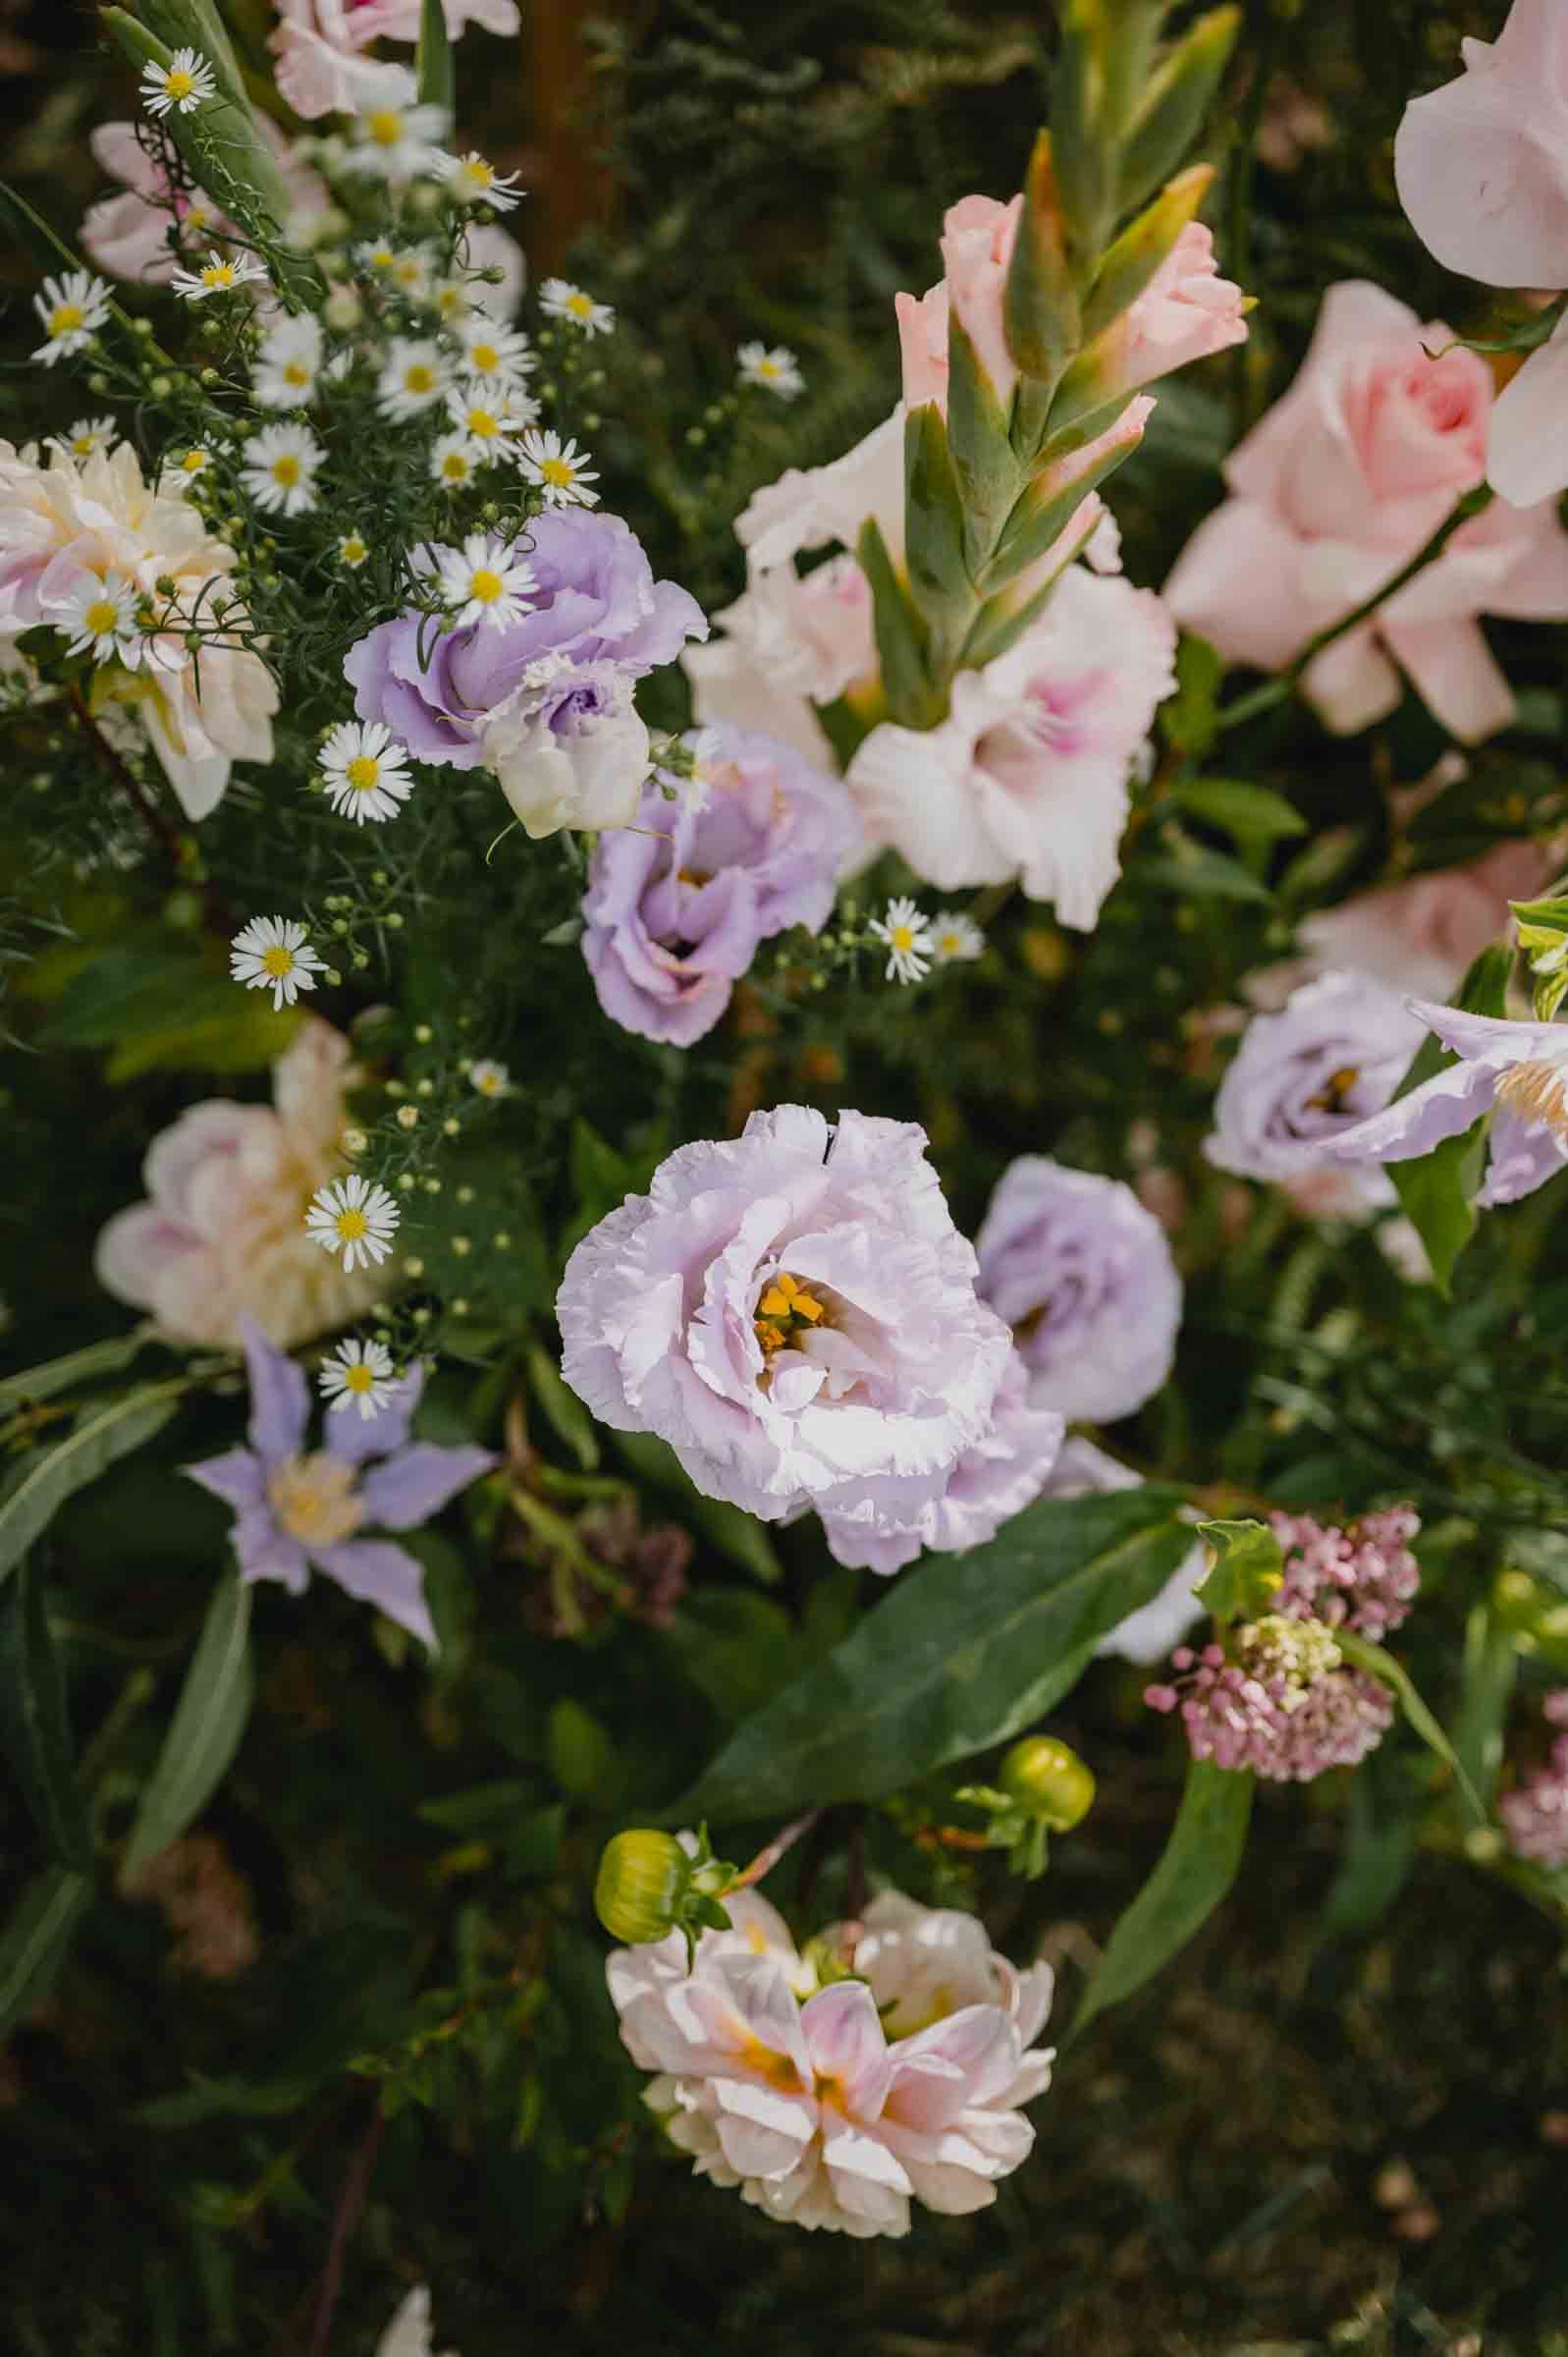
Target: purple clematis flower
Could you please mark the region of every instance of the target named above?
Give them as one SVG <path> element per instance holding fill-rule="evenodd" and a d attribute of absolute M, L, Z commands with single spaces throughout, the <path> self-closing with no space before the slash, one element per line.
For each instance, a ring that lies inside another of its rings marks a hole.
<path fill-rule="evenodd" d="M 1409 1011 L 1460 1060 L 1377 1113 L 1317 1142 L 1309 1151 L 1319 1159 L 1354 1166 L 1416 1159 L 1463 1132 L 1485 1115 L 1492 1114 L 1486 1180 L 1475 1199 L 1481 1209 L 1518 1201 L 1568 1166 L 1568 1024 L 1490 1017 L 1411 998 Z"/>
<path fill-rule="evenodd" d="M 246 1316 L 241 1323 L 252 1398 L 248 1444 L 186 1468 L 190 1476 L 237 1510 L 232 1538 L 244 1581 L 275 1580 L 301 1594 L 312 1566 L 409 1630 L 433 1651 L 436 1635 L 422 1594 L 423 1566 L 388 1538 L 359 1536 L 365 1524 L 398 1531 L 417 1528 L 497 1459 L 480 1447 L 444 1447 L 409 1441 L 409 1422 L 423 1388 L 423 1370 L 410 1371 L 383 1410 L 370 1419 L 328 1416 L 325 1448 L 312 1452 L 304 1445 L 311 1399 L 304 1372 Z"/>

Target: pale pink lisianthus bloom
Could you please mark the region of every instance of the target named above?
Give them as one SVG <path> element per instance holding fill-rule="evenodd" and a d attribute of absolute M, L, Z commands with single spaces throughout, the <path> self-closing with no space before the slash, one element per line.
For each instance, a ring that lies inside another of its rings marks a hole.
<path fill-rule="evenodd" d="M 402 82 L 389 79 L 403 70 L 364 54 L 378 37 L 413 43 L 419 35 L 420 0 L 278 0 L 279 23 L 269 40 L 277 58 L 276 76 L 279 89 L 297 114 L 312 120 L 331 112 L 356 112 L 382 101 L 394 103 Z M 510 35 L 519 29 L 517 0 L 444 0 L 449 33 L 456 39 L 473 23 L 497 34 Z"/>
<path fill-rule="evenodd" d="M 1159 596 L 1072 565 L 1061 577 L 1045 611 L 1013 647 L 981 669 L 955 675 L 948 718 L 925 733 L 886 724 L 872 732 L 851 761 L 847 780 L 872 837 L 894 847 L 919 878 L 943 891 L 1019 880 L 1028 897 L 1053 903 L 1060 923 L 1090 931 L 1119 872 L 1119 846 L 1129 809 L 1129 766 L 1160 703 L 1173 689 L 1175 631 Z"/>
<path fill-rule="evenodd" d="M 1034 2135 L 1020 2109 L 1049 2084 L 1052 2054 L 1032 2045 L 1049 2011 L 1053 1976 L 1040 1964 L 1021 1974 L 994 1950 L 976 1919 L 884 1892 L 857 1925 L 832 1926 L 821 1941 L 854 1976 L 818 1988 L 815 1962 L 798 1954 L 781 1918 L 750 1892 L 727 1899 L 732 1930 L 702 1935 L 690 1972 L 679 1934 L 654 1946 L 615 1951 L 606 1969 L 626 2045 L 638 2066 L 659 2071 L 645 2098 L 701 2173 L 784 2221 L 860 2236 L 907 2233 L 912 2199 L 949 2215 L 973 2211 L 994 2201 L 996 2183 L 1026 2157 Z"/>
<path fill-rule="evenodd" d="M 1225 463 L 1230 497 L 1193 535 L 1164 587 L 1175 619 L 1211 639 L 1227 660 L 1274 672 L 1293 660 L 1312 637 L 1393 579 L 1451 513 L 1457 499 L 1482 481 L 1491 399 L 1491 376 L 1478 356 L 1449 346 L 1450 334 L 1372 284 L 1348 281 L 1328 290 L 1310 350 L 1292 386 Z M 1474 742 L 1509 723 L 1515 699 L 1478 626 L 1481 613 L 1541 620 L 1568 615 L 1568 541 L 1549 507 L 1524 512 L 1494 507 L 1459 526 L 1438 558 L 1361 626 L 1322 651 L 1301 684 L 1330 729 L 1349 734 L 1385 716 L 1399 702 L 1401 669 L 1454 737 Z"/>
<path fill-rule="evenodd" d="M 239 1349 L 247 1312 L 275 1344 L 287 1348 L 349 1322 L 368 1309 L 385 1289 L 385 1276 L 368 1267 L 350 1275 L 306 1233 L 303 1215 L 313 1193 L 347 1168 L 339 1143 L 348 1119 L 344 1094 L 359 1077 L 342 1034 L 311 1016 L 274 1069 L 272 1106 L 213 1099 L 190 1107 L 152 1142 L 142 1170 L 148 1198 L 111 1218 L 98 1237 L 94 1265 L 99 1282 L 117 1298 L 150 1313 L 161 1333 L 176 1341 Z"/>
<path fill-rule="evenodd" d="M 237 559 L 228 544 L 209 536 L 208 524 L 176 481 L 145 482 L 134 445 L 126 441 L 79 461 L 57 447 L 41 466 L 34 454 L 0 442 L 0 635 L 12 636 L 52 619 L 90 581 L 125 580 L 163 611 L 160 577 L 175 580 L 175 625 L 139 641 L 136 666 L 124 672 L 115 692 L 131 705 L 144 728 L 187 817 L 198 821 L 221 799 L 234 762 L 270 760 L 278 692 L 266 665 L 232 632 L 211 627 Z M 192 659 L 180 622 L 189 617 L 204 625 L 199 666 Z M 245 617 L 233 599 L 235 630 Z"/>

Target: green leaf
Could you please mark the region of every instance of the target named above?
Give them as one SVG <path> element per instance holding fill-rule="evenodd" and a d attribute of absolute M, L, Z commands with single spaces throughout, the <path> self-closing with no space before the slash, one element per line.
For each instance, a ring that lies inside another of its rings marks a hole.
<path fill-rule="evenodd" d="M 1116 1924 L 1073 2018 L 1070 2037 L 1074 2042 L 1096 2015 L 1136 1992 L 1189 1942 L 1227 1893 L 1239 1869 L 1250 1820 L 1254 1780 L 1249 1772 L 1220 1769 L 1208 1761 L 1190 1762 L 1182 1799 L 1169 1839 L 1152 1875 Z"/>
<path fill-rule="evenodd" d="M 914 407 L 906 415 L 904 428 L 906 565 L 910 586 L 935 636 L 946 637 L 943 625 L 960 617 L 966 621 L 974 599 L 964 560 L 964 509 L 947 445 L 946 427 L 941 410 L 931 401 Z"/>
<path fill-rule="evenodd" d="M 947 441 L 962 505 L 966 557 L 977 564 L 989 555 L 999 528 L 1017 498 L 1021 479 L 1019 464 L 1012 451 L 1006 414 L 955 309 L 950 312 L 948 330 Z"/>
<path fill-rule="evenodd" d="M 214 1793 L 236 1753 L 252 1704 L 253 1682 L 248 1648 L 251 1592 L 236 1567 L 227 1574 L 214 1593 L 174 1715 L 134 1822 L 122 1869 L 127 1879 L 182 1835 Z"/>
<path fill-rule="evenodd" d="M 32 1463 L 0 1506 L 0 1582 L 6 1576 L 68 1498 L 93 1481 L 113 1463 L 147 1441 L 169 1421 L 188 1383 L 184 1376 L 127 1393 L 101 1406 L 85 1411 L 71 1432 Z"/>
<path fill-rule="evenodd" d="M 1179 639 L 1176 658 L 1177 692 L 1160 708 L 1159 723 L 1166 743 L 1194 759 L 1201 759 L 1217 734 L 1217 693 L 1223 672 L 1222 660 L 1213 643 L 1195 633 L 1183 632 Z"/>
<path fill-rule="evenodd" d="M 1036 1720 L 1077 1681 L 1103 1633 L 1158 1594 L 1192 1546 L 1190 1527 L 1174 1519 L 1176 1493 L 1150 1485 L 1134 1491 L 1068 1501 L 1043 1501 L 1014 1518 L 995 1539 L 961 1558 L 928 1557 L 827 1657 L 735 1732 L 690 1792 L 668 1813 L 678 1822 L 747 1820 L 843 1798 L 874 1799 L 1015 1733 Z"/>
<path fill-rule="evenodd" d="M 612 1806 L 625 1779 L 617 1746 L 602 1724 L 580 1704 L 569 1697 L 557 1701 L 550 1711 L 547 1728 L 547 1760 L 554 1781 L 570 1799 Z"/>
<path fill-rule="evenodd" d="M 1457 1260 L 1473 1234 L 1478 1220 L 1473 1201 L 1485 1168 L 1487 1117 L 1483 1116 L 1467 1129 L 1418 1159 L 1385 1165 L 1405 1213 L 1416 1228 L 1427 1250 L 1437 1290 L 1447 1296 Z M 1503 1015 L 1513 953 L 1504 945 L 1492 945 L 1473 962 L 1453 1003 L 1471 1013 Z M 1430 1036 L 1422 1045 L 1390 1101 L 1396 1101 L 1459 1060 Z"/>
<path fill-rule="evenodd" d="M 1268 886 L 1235 858 L 1198 844 L 1176 825 L 1168 824 L 1162 832 L 1166 853 L 1138 860 L 1132 871 L 1140 883 L 1186 897 L 1231 899 L 1272 906 L 1274 896 Z"/>
<path fill-rule="evenodd" d="M 539 1343 L 530 1343 L 526 1355 L 529 1384 L 533 1397 L 558 1438 L 570 1450 L 582 1471 L 593 1472 L 601 1461 L 597 1429 L 586 1407 L 565 1381 L 555 1360 Z"/>
<path fill-rule="evenodd" d="M 1486 1811 L 1468 1774 L 1443 1729 L 1400 1663 L 1382 1647 L 1343 1628 L 1333 1630 L 1334 1639 L 1347 1661 L 1386 1684 L 1393 1691 L 1411 1727 L 1451 1771 L 1469 1808 L 1479 1823 L 1486 1823 Z"/>
<path fill-rule="evenodd" d="M 4 2038 L 17 2020 L 47 1992 L 92 1895 L 93 1884 L 89 1876 L 63 1866 L 48 1870 L 26 1889 L 0 1936 L 0 2039 Z"/>
<path fill-rule="evenodd" d="M 1003 297 L 1003 323 L 1007 350 L 1023 376 L 1052 387 L 1080 339 L 1078 306 L 1066 251 L 1065 230 L 1053 163 L 1051 135 L 1043 130 L 1037 137 L 1026 174 L 1022 211 L 1012 249 Z"/>
<path fill-rule="evenodd" d="M 1325 1897 L 1321 1922 L 1324 1935 L 1333 1937 L 1363 1932 L 1379 1919 L 1400 1891 L 1415 1859 L 1419 1822 L 1427 1806 L 1427 1796 L 1409 1771 L 1409 1759 L 1384 1748 L 1366 1761 L 1351 1781 L 1345 1834 L 1335 1873 Z"/>
<path fill-rule="evenodd" d="M 1226 4 L 1199 19 L 1166 54 L 1150 77 L 1118 160 L 1117 194 L 1120 209 L 1138 204 L 1176 168 L 1189 147 L 1212 101 L 1243 19 L 1239 7 Z"/>
<path fill-rule="evenodd" d="M 0 1594 L 0 1734 L 31 1812 L 52 1853 L 65 1864 L 85 1871 L 91 1869 L 92 1849 L 87 1811 L 77 1780 L 62 1662 L 47 1617 L 44 1583 L 35 1563 L 25 1561 Z"/>
<path fill-rule="evenodd" d="M 1278 1540 L 1269 1527 L 1255 1520 L 1214 1520 L 1198 1524 L 1198 1533 L 1214 1551 L 1210 1570 L 1196 1593 L 1197 1599 L 1214 1617 L 1223 1622 L 1251 1617 L 1267 1610 L 1283 1580 L 1283 1554 Z"/>
<path fill-rule="evenodd" d="M 1494 1617 L 1487 1602 L 1478 1602 L 1468 1614 L 1462 1674 L 1462 1698 L 1454 1735 L 1455 1752 L 1484 1803 L 1489 1806 L 1494 1795 L 1504 1755 L 1505 1726 L 1517 1679 L 1519 1657 L 1519 1630 Z"/>
<path fill-rule="evenodd" d="M 1196 818 L 1230 835 L 1244 849 L 1309 833 L 1309 822 L 1282 794 L 1248 781 L 1221 779 L 1195 779 L 1174 782 L 1171 796 Z"/>
<path fill-rule="evenodd" d="M 416 62 L 418 98 L 421 103 L 441 106 L 451 118 L 456 106 L 456 68 L 443 0 L 422 0 Z"/>
<path fill-rule="evenodd" d="M 941 703 L 931 674 L 927 628 L 902 576 L 894 567 L 876 518 L 868 518 L 860 529 L 857 554 L 873 592 L 875 628 L 883 683 L 891 716 L 900 724 L 919 728 L 934 725 L 941 716 Z"/>
<path fill-rule="evenodd" d="M 145 1324 L 120 1336 L 109 1338 L 0 1380 L 0 1411 L 27 1401 L 41 1401 L 77 1385 L 122 1369 L 154 1338 Z"/>

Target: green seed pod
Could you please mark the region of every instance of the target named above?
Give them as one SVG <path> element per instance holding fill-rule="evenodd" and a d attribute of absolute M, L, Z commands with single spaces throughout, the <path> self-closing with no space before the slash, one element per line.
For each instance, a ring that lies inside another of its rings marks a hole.
<path fill-rule="evenodd" d="M 616 1938 L 635 1945 L 662 1941 L 676 1925 L 692 1880 L 692 1861 L 674 1836 L 652 1829 L 637 1829 L 614 1836 L 603 1852 L 595 1884 L 595 1908 L 603 1925 Z"/>
<path fill-rule="evenodd" d="M 1093 1803 L 1097 1784 L 1091 1771 L 1069 1747 L 1055 1738 L 1038 1735 L 1023 1738 L 1011 1747 L 1000 1766 L 998 1785 L 1028 1814 L 1039 1818 L 1052 1832 L 1065 1832 L 1080 1823 Z"/>

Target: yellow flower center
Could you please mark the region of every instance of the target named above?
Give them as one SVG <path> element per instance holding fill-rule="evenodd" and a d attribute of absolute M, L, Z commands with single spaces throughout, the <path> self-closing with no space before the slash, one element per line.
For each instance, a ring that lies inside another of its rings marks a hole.
<path fill-rule="evenodd" d="M 90 434 L 82 434 L 74 438 L 71 446 L 73 455 L 84 459 L 92 455 L 98 446 L 98 437 Z"/>
<path fill-rule="evenodd" d="M 291 488 L 298 485 L 301 475 L 300 460 L 295 454 L 285 453 L 275 458 L 271 465 L 270 471 L 274 480 L 282 487 Z"/>
<path fill-rule="evenodd" d="M 297 387 L 306 388 L 312 383 L 312 372 L 302 361 L 291 360 L 284 364 L 282 372 L 285 382 Z"/>
<path fill-rule="evenodd" d="M 345 539 L 340 552 L 341 558 L 344 563 L 351 566 L 356 566 L 362 563 L 368 555 L 367 545 L 359 537 L 351 535 Z"/>
<path fill-rule="evenodd" d="M 505 594 L 505 584 L 500 575 L 488 568 L 480 568 L 473 573 L 469 584 L 470 597 L 483 605 L 493 604 Z"/>
<path fill-rule="evenodd" d="M 815 1327 L 825 1318 L 825 1306 L 801 1287 L 799 1281 L 787 1271 L 780 1271 L 759 1296 L 753 1328 L 766 1357 L 781 1349 L 804 1327 Z"/>
<path fill-rule="evenodd" d="M 493 374 L 500 368 L 501 356 L 494 344 L 478 343 L 469 347 L 469 356 L 475 368 L 482 374 Z"/>
<path fill-rule="evenodd" d="M 83 616 L 83 627 L 94 636 L 113 635 L 119 620 L 119 612 L 116 604 L 106 598 L 93 601 L 87 608 Z"/>
<path fill-rule="evenodd" d="M 379 761 L 369 754 L 361 753 L 351 758 L 347 765 L 346 774 L 347 782 L 354 792 L 367 793 L 376 786 L 379 776 Z"/>
<path fill-rule="evenodd" d="M 394 249 L 386 246 L 381 246 L 374 248 L 369 257 L 372 266 L 380 271 L 391 267 L 396 258 Z"/>
<path fill-rule="evenodd" d="M 348 1366 L 344 1369 L 344 1384 L 347 1391 L 355 1395 L 362 1396 L 370 1394 L 374 1388 L 375 1376 L 371 1366 L 361 1361 Z"/>
<path fill-rule="evenodd" d="M 591 298 L 580 292 L 574 292 L 566 299 L 565 306 L 574 317 L 585 318 L 591 316 L 593 305 Z"/>
<path fill-rule="evenodd" d="M 1542 1124 L 1561 1141 L 1568 1144 L 1568 1099 L 1565 1095 L 1565 1074 L 1562 1067 L 1543 1058 L 1519 1064 L 1500 1076 L 1496 1084 L 1496 1100 L 1527 1122 Z"/>
<path fill-rule="evenodd" d="M 57 337 L 80 330 L 84 324 L 84 311 L 79 303 L 66 301 L 56 306 L 50 315 L 49 326 L 51 335 Z"/>
<path fill-rule="evenodd" d="M 429 365 L 421 362 L 412 364 L 406 369 L 404 382 L 406 390 L 411 394 L 422 395 L 432 392 L 436 385 L 435 373 Z"/>
<path fill-rule="evenodd" d="M 890 935 L 890 946 L 894 952 L 905 953 L 912 951 L 915 945 L 915 937 L 913 931 L 908 925 L 900 924 L 892 928 Z"/>
<path fill-rule="evenodd" d="M 569 463 L 560 458 L 547 458 L 540 462 L 540 473 L 545 482 L 553 487 L 565 489 L 572 487 L 575 480 L 575 469 Z"/>
<path fill-rule="evenodd" d="M 373 111 L 367 118 L 367 130 L 373 142 L 388 148 L 398 146 L 404 136 L 404 119 L 401 112 L 390 108 Z"/>
<path fill-rule="evenodd" d="M 195 86 L 193 75 L 183 69 L 173 68 L 167 73 L 164 85 L 166 93 L 172 100 L 179 101 L 191 96 Z"/>
<path fill-rule="evenodd" d="M 338 1214 L 335 1224 L 335 1232 L 340 1241 L 346 1244 L 359 1241 L 368 1232 L 369 1223 L 363 1211 L 356 1208 L 346 1208 Z"/>
<path fill-rule="evenodd" d="M 443 458 L 441 465 L 443 477 L 451 481 L 460 482 L 466 480 L 471 470 L 466 457 L 461 452 L 449 452 Z"/>
<path fill-rule="evenodd" d="M 203 470 L 207 464 L 207 455 L 204 450 L 194 449 L 186 453 L 180 464 L 183 471 L 193 475 Z"/>
<path fill-rule="evenodd" d="M 496 414 L 482 408 L 474 408 L 467 411 L 466 419 L 467 429 L 472 437 L 483 440 L 495 438 L 499 434 L 500 422 Z"/>
<path fill-rule="evenodd" d="M 356 1468 L 326 1452 L 291 1456 L 272 1473 L 266 1489 L 275 1519 L 288 1535 L 308 1546 L 325 1548 L 351 1536 L 364 1520 L 364 1507 L 352 1495 Z"/>
<path fill-rule="evenodd" d="M 1342 1066 L 1328 1075 L 1322 1090 L 1315 1096 L 1306 1100 L 1306 1109 L 1336 1116 L 1346 1112 L 1348 1095 L 1360 1078 L 1360 1068 Z"/>
<path fill-rule="evenodd" d="M 292 952 L 285 946 L 278 944 L 263 951 L 260 961 L 265 972 L 276 979 L 283 979 L 295 970 L 295 959 Z"/>

